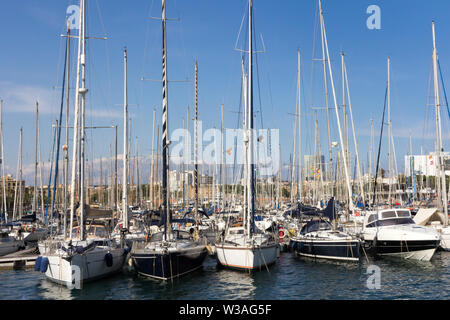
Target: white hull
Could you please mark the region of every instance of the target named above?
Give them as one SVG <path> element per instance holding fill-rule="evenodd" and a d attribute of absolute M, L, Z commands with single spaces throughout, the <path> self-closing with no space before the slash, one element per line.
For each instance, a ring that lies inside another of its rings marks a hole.
<path fill-rule="evenodd" d="M 66 260 L 63 255 L 54 255 L 42 256 L 48 258 L 49 260 L 48 268 L 46 272 L 47 279 L 62 284 L 68 285 L 75 284 L 77 270 L 81 271 L 79 279 L 83 282 L 91 281 L 111 275 L 120 271 L 123 265 L 125 257 L 124 253 L 124 249 L 120 248 L 97 247 L 92 250 L 83 254 L 75 254 L 70 261 Z M 107 253 L 111 253 L 113 257 L 112 262 L 113 260 L 112 266 L 108 267 L 105 260 L 105 256 Z M 74 274 L 72 270 L 75 270 Z"/>
<path fill-rule="evenodd" d="M 428 261 L 430 261 L 436 250 L 437 249 L 427 249 L 429 250 L 425 250 L 406 252 L 388 253 L 380 254 L 380 255 L 393 257 L 397 257 L 409 260 Z"/>
<path fill-rule="evenodd" d="M 221 244 L 216 244 L 216 250 L 217 258 L 221 265 L 231 268 L 244 269 L 248 270 L 265 268 L 267 266 L 275 263 L 280 254 L 280 248 L 278 244 L 263 245 L 258 247 L 250 246 L 232 246 Z"/>

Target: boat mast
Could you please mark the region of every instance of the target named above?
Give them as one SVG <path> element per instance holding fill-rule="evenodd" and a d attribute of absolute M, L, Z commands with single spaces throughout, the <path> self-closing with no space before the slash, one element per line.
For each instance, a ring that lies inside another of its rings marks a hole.
<path fill-rule="evenodd" d="M 344 147 L 344 143 L 342 134 L 339 114 L 334 84 L 332 71 L 328 48 L 326 32 L 325 27 L 323 14 L 322 10 L 320 5 L 320 11 L 321 28 L 323 31 L 323 38 L 326 50 L 329 71 L 331 83 L 334 102 L 338 128 L 341 147 L 342 154 L 342 158 L 344 159 L 344 168 L 347 186 L 348 197 L 349 201 L 349 211 L 353 211 L 354 208 L 352 198 L 352 192 L 350 184 L 350 180 L 349 176 L 347 163 L 345 160 L 346 159 Z M 320 4 L 320 0 L 319 1 L 319 6 Z"/>
<path fill-rule="evenodd" d="M 324 80 L 325 102 L 326 114 L 327 122 L 328 138 L 329 160 L 329 167 L 328 182 L 331 183 L 333 175 L 333 169 L 332 150 L 331 143 L 330 122 L 329 111 L 328 92 L 328 88 L 326 74 L 326 64 L 327 62 L 325 49 L 326 41 L 325 26 L 323 20 L 323 14 L 322 9 L 321 0 L 319 0 L 319 11 L 321 31 L 322 55 L 322 60 Z M 331 186 L 331 194 L 333 194 L 333 189 Z M 329 59 L 328 62 L 329 64 Z"/>
<path fill-rule="evenodd" d="M 124 145 L 123 150 L 123 165 L 122 200 L 122 214 L 123 228 L 128 229 L 128 168 L 129 164 L 128 151 L 128 110 L 127 87 L 127 50 L 125 47 L 124 52 L 124 103 L 123 107 L 124 117 L 124 124 L 123 141 Z"/>
<path fill-rule="evenodd" d="M 69 137 L 69 113 L 70 91 L 70 23 L 68 19 L 67 24 L 67 28 L 66 51 L 66 109 L 65 132 L 65 148 L 63 148 L 64 154 L 64 179 L 63 202 L 64 219 L 63 226 L 63 231 L 64 237 L 66 237 L 67 217 L 67 203 L 68 181 L 69 153 L 68 145 Z"/>
<path fill-rule="evenodd" d="M 254 179 L 255 169 L 253 157 L 254 155 L 254 150 L 253 132 L 254 128 L 253 107 L 253 61 L 252 38 L 252 13 L 253 8 L 252 4 L 252 0 L 249 0 L 249 44 L 248 59 L 249 59 L 248 74 L 248 134 L 247 138 L 248 142 L 248 151 L 247 155 L 248 159 L 248 174 L 247 178 L 248 198 L 248 220 L 249 236 L 254 232 L 254 220 L 255 190 Z"/>
<path fill-rule="evenodd" d="M 151 201 L 151 208 L 153 211 L 154 207 L 154 180 L 155 182 L 154 176 L 155 172 L 154 167 L 154 147 L 155 139 L 154 141 L 155 135 L 155 117 L 156 109 L 154 109 L 153 112 L 153 127 L 152 132 L 152 151 L 151 170 L 151 182 L 150 189 L 151 197 L 150 195 Z"/>
<path fill-rule="evenodd" d="M 392 132 L 391 129 L 391 119 L 390 114 L 391 116 L 390 107 L 390 57 L 388 57 L 388 68 L 387 93 L 387 97 L 388 119 L 388 160 L 389 166 L 388 181 L 389 185 L 388 202 L 390 206 L 392 205 L 392 201 L 391 197 L 392 191 L 392 183 L 391 179 L 393 175 L 392 174 L 392 156 L 391 152 L 392 148 L 391 139 Z"/>
<path fill-rule="evenodd" d="M 38 161 L 37 163 L 38 151 L 37 149 L 38 145 L 38 111 L 38 102 L 36 102 L 36 111 L 35 132 L 35 154 L 34 171 L 34 175 L 33 202 L 32 212 L 36 213 L 37 211 L 37 173 Z"/>
<path fill-rule="evenodd" d="M 298 50 L 298 68 L 297 91 L 298 98 L 297 104 L 298 108 L 297 112 L 298 122 L 298 157 L 299 161 L 298 176 L 298 181 L 299 185 L 298 192 L 298 198 L 300 202 L 302 201 L 303 189 L 302 165 L 301 142 L 301 59 L 300 50 Z"/>
<path fill-rule="evenodd" d="M 344 58 L 344 53 L 342 53 L 342 62 L 344 74 L 345 84 L 347 94 L 348 106 L 352 128 L 356 156 L 357 172 L 359 180 L 360 190 L 362 201 L 364 204 L 365 202 L 364 189 L 364 183 L 361 171 L 359 155 L 359 149 L 356 137 L 356 135 L 353 117 L 352 112 L 352 107 L 350 97 L 348 82 L 348 78 L 347 71 Z M 347 151 L 348 149 L 348 141 L 347 143 Z"/>
<path fill-rule="evenodd" d="M 195 200 L 195 212 L 197 222 L 199 217 L 198 211 L 199 207 L 199 192 L 198 169 L 198 64 L 196 59 L 195 64 L 195 107 L 194 130 L 194 141 L 195 139 L 194 146 L 194 178 Z"/>
<path fill-rule="evenodd" d="M 439 89 L 437 63 L 437 54 L 435 36 L 435 31 L 434 20 L 432 23 L 433 49 L 433 60 L 434 86 L 435 106 L 436 126 L 437 150 L 438 148 L 437 157 L 438 157 L 437 166 L 438 171 L 441 177 L 442 186 L 441 195 L 441 199 L 443 206 L 445 221 L 445 225 L 448 226 L 448 203 L 447 198 L 446 185 L 445 168 L 443 168 L 444 163 L 443 154 L 442 134 L 440 114 L 440 108 Z"/>
<path fill-rule="evenodd" d="M 83 9 L 79 12 L 82 16 L 81 33 L 80 37 L 82 46 L 81 65 L 81 85 L 80 89 L 81 101 L 81 126 L 80 130 L 81 132 L 80 136 L 81 144 L 81 161 L 80 184 L 80 239 L 83 240 L 85 239 L 85 228 L 84 224 L 85 218 L 85 154 L 85 116 L 86 94 L 88 90 L 85 88 L 86 81 L 85 77 L 86 73 L 86 29 L 85 25 L 86 23 L 86 19 L 85 0 L 81 0 L 83 5 Z"/>
<path fill-rule="evenodd" d="M 0 132 L 1 142 L 0 140 L 1 146 L 1 167 L 3 180 L 2 178 L 3 185 L 2 183 L 3 201 L 3 208 L 5 216 L 5 221 L 7 224 L 8 220 L 7 201 L 6 196 L 6 180 L 4 168 L 4 162 L 5 160 L 4 155 L 3 134 L 2 109 L 3 111 L 3 100 L 0 100 Z"/>
<path fill-rule="evenodd" d="M 163 101 L 162 134 L 162 153 L 163 159 L 162 163 L 163 175 L 162 184 L 163 206 L 163 211 L 166 215 L 166 219 L 164 227 L 164 232 L 165 240 L 171 239 L 172 229 L 171 231 L 170 203 L 170 195 L 168 191 L 169 167 L 169 150 L 168 131 L 169 133 L 168 124 L 168 91 L 167 68 L 167 57 L 166 24 L 166 15 L 165 0 L 162 0 L 162 68 L 163 96 L 162 103 Z"/>
<path fill-rule="evenodd" d="M 71 240 L 72 238 L 73 221 L 75 212 L 75 209 L 76 177 L 77 161 L 77 152 L 79 144 L 78 141 L 79 128 L 80 100 L 80 96 L 85 93 L 86 89 L 82 90 L 83 87 L 80 87 L 80 75 L 82 65 L 84 69 L 85 59 L 84 50 L 81 48 L 84 47 L 84 20 L 85 0 L 80 0 L 80 22 L 79 20 L 80 30 L 78 40 L 77 73 L 75 101 L 74 127 L 73 144 L 72 158 L 71 179 L 71 198 L 70 207 L 71 211 L 70 222 L 70 231 L 69 236 Z M 83 208 L 80 206 L 80 212 L 83 212 Z M 79 227 L 82 228 L 82 222 Z"/>

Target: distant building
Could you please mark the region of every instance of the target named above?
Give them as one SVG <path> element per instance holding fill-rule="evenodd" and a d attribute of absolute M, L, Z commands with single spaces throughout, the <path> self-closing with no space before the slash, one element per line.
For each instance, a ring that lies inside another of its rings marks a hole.
<path fill-rule="evenodd" d="M 416 175 L 435 176 L 437 171 L 437 157 L 436 153 L 431 153 L 427 155 L 409 155 L 405 156 L 405 176 L 410 177 L 413 169 Z M 444 163 L 444 169 L 446 175 L 450 175 L 450 157 L 449 153 L 443 153 Z"/>
<path fill-rule="evenodd" d="M 9 174 L 1 178 L 0 185 L 2 189 L 3 187 L 3 183 L 5 183 L 6 194 L 15 192 L 16 185 L 17 183 L 18 187 L 22 186 L 23 187 L 25 186 L 25 182 L 23 179 L 19 184 L 19 181 L 15 179 L 14 179 L 12 175 Z"/>

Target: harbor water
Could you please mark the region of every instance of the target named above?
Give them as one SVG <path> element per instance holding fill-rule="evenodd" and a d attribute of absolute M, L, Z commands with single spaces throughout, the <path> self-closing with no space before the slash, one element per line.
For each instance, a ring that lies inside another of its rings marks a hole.
<path fill-rule="evenodd" d="M 323 299 L 328 300 L 405 299 L 450 300 L 450 252 L 436 252 L 430 262 L 411 261 L 407 260 L 369 257 L 369 262 L 364 256 L 359 263 L 349 263 L 315 260 L 296 257 L 290 252 L 282 253 L 277 263 L 266 270 L 250 273 L 218 268 L 215 258 L 207 257 L 202 269 L 171 282 L 160 282 L 138 276 L 124 268 L 123 272 L 112 277 L 83 285 L 82 290 L 72 289 L 53 283 L 46 279 L 45 275 L 32 269 L 14 270 L 0 270 L 0 300 L 125 300 L 286 300 Z M 373 281 L 374 269 L 378 270 L 379 282 Z"/>

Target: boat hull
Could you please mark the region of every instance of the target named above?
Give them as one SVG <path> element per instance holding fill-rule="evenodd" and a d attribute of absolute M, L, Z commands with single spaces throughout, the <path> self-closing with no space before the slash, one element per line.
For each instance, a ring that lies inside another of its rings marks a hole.
<path fill-rule="evenodd" d="M 80 271 L 78 279 L 83 283 L 100 279 L 117 273 L 121 271 L 125 258 L 125 252 L 123 248 L 105 249 L 107 248 L 95 248 L 93 251 L 82 254 L 76 254 L 70 260 L 60 255 L 43 255 L 43 257 L 47 257 L 49 261 L 48 267 L 45 273 L 48 280 L 61 284 L 70 285 L 76 284 L 77 270 Z M 112 256 L 112 265 L 108 267 L 105 257 L 110 252 Z"/>
<path fill-rule="evenodd" d="M 292 251 L 298 255 L 308 257 L 320 259 L 325 259 L 347 261 L 359 261 L 359 252 L 360 242 L 357 240 L 336 240 L 314 239 L 294 239 L 296 238 L 290 240 L 290 244 L 289 245 Z"/>
<path fill-rule="evenodd" d="M 136 272 L 141 275 L 147 277 L 160 280 L 170 280 L 184 275 L 194 271 L 202 267 L 202 265 L 208 253 L 207 249 L 204 245 L 200 245 L 193 248 L 163 252 L 159 251 L 142 249 L 132 250 L 131 257 L 133 266 Z"/>
<path fill-rule="evenodd" d="M 264 245 L 252 247 L 253 246 L 233 246 L 221 244 L 216 244 L 216 253 L 218 262 L 223 266 L 228 268 L 242 270 L 259 270 L 275 263 L 280 254 L 280 246 L 277 244 Z"/>
<path fill-rule="evenodd" d="M 417 240 L 397 241 L 393 241 L 379 240 L 377 241 L 368 242 L 369 247 L 370 251 L 378 255 L 390 256 L 423 261 L 428 261 L 431 259 L 438 247 L 440 242 L 439 240 Z"/>

